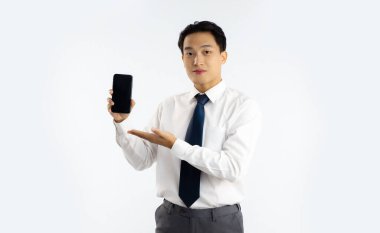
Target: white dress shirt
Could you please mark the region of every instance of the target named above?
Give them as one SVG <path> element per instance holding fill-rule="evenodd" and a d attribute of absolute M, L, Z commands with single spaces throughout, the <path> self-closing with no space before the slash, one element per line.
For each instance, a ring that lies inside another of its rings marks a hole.
<path fill-rule="evenodd" d="M 258 104 L 255 100 L 234 89 L 227 87 L 223 80 L 204 93 L 209 97 L 209 101 L 204 105 L 205 116 L 202 147 L 190 144 L 184 141 L 187 129 L 197 102 L 194 96 L 199 92 L 194 86 L 191 91 L 170 97 L 160 103 L 150 123 L 144 129 L 149 132 L 152 127 L 173 133 L 177 138 L 171 149 L 161 146 L 127 133 L 129 129 L 128 119 L 120 123 L 113 122 L 116 128 L 116 141 L 121 148 L 126 159 L 135 169 L 142 170 L 151 167 L 156 161 L 156 180 L 157 196 L 164 198 L 175 204 L 186 207 L 178 195 L 181 160 L 185 160 L 192 165 L 202 171 L 200 183 L 200 198 L 190 207 L 196 209 L 211 208 L 238 203 L 242 201 L 244 194 L 242 176 L 246 174 L 255 151 L 256 143 L 262 127 L 262 113 Z"/>

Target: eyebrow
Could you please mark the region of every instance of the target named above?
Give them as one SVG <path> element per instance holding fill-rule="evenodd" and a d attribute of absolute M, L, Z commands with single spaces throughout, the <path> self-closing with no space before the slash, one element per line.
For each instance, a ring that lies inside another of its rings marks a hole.
<path fill-rule="evenodd" d="M 206 45 L 202 45 L 201 48 L 206 47 L 212 47 L 212 45 L 204 44 Z M 185 47 L 184 50 L 188 50 L 193 49 L 192 47 L 188 46 L 189 47 Z"/>

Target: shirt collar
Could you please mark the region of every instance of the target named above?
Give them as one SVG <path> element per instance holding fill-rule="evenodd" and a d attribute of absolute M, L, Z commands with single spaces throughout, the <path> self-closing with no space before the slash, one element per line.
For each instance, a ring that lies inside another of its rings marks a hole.
<path fill-rule="evenodd" d="M 213 103 L 217 101 L 222 95 L 226 88 L 225 80 L 224 82 L 222 78 L 221 81 L 213 87 L 206 91 L 205 93 L 208 97 L 211 102 Z M 200 93 L 195 87 L 194 85 L 188 95 L 189 102 L 190 101 L 196 99 L 194 98 L 196 94 Z"/>

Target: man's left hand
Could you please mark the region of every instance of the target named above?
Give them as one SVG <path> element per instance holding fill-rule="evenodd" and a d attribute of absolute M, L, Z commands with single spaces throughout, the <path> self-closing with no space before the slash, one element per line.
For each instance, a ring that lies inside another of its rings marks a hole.
<path fill-rule="evenodd" d="M 153 128 L 151 129 L 153 133 L 150 133 L 138 130 L 133 129 L 128 131 L 128 133 L 139 137 L 147 140 L 153 143 L 161 145 L 170 149 L 171 149 L 176 139 L 175 135 L 172 134 L 172 133 L 155 128 Z"/>

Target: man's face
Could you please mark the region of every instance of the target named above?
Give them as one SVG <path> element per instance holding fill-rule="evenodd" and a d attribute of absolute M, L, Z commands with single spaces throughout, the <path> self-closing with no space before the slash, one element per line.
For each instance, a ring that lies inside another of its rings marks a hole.
<path fill-rule="evenodd" d="M 225 51 L 221 53 L 219 48 L 213 36 L 210 32 L 197 32 L 187 35 L 184 40 L 182 59 L 188 76 L 194 84 L 197 89 L 202 92 L 206 91 L 217 84 L 221 79 L 221 66 L 225 63 L 227 58 L 227 54 Z"/>

